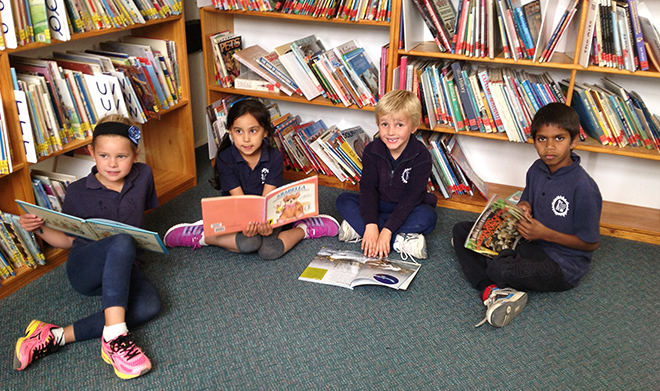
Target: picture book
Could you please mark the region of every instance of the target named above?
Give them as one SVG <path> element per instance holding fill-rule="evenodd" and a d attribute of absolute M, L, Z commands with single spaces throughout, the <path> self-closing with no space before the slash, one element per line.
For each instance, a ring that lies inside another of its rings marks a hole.
<path fill-rule="evenodd" d="M 16 200 L 20 207 L 27 213 L 36 215 L 44 220 L 44 226 L 73 235 L 92 240 L 98 240 L 110 236 L 122 233 L 131 235 L 134 239 L 137 247 L 148 250 L 167 254 L 168 253 L 158 233 L 142 229 L 110 220 L 102 219 L 84 219 L 51 210 L 25 202 L 20 200 Z"/>
<path fill-rule="evenodd" d="M 272 191 L 264 197 L 252 195 L 215 197 L 202 199 L 201 203 L 204 226 L 204 232 L 206 236 L 212 236 L 243 231 L 249 222 L 256 221 L 267 221 L 274 228 L 306 218 L 315 216 L 319 214 L 318 196 L 318 177 L 315 176 L 284 185 Z"/>
<path fill-rule="evenodd" d="M 399 290 L 406 290 L 421 267 L 421 264 L 385 258 L 381 259 L 367 257 L 357 251 L 342 251 L 326 248 L 322 248 L 298 278 L 298 280 L 342 287 L 350 289 L 362 285 L 375 285 L 388 287 Z"/>
<path fill-rule="evenodd" d="M 489 201 L 472 228 L 465 243 L 465 247 L 469 249 L 492 258 L 504 249 L 514 249 L 521 238 L 516 226 L 518 221 L 524 217 L 524 211 L 496 194 L 494 194 Z"/>

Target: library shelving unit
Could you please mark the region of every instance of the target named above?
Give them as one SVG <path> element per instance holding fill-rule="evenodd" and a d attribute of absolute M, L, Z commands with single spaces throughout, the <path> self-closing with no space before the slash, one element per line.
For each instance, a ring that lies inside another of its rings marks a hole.
<path fill-rule="evenodd" d="M 226 30 L 233 31 L 234 15 L 248 15 L 253 17 L 274 18 L 282 18 L 283 22 L 301 20 L 322 23 L 345 23 L 349 29 L 355 25 L 368 23 L 377 26 L 383 26 L 389 29 L 390 48 L 397 48 L 399 39 L 401 10 L 401 0 L 391 0 L 391 22 L 349 22 L 329 19 L 275 13 L 232 11 L 223 11 L 208 7 L 200 9 L 203 45 L 207 101 L 208 105 L 228 94 L 242 94 L 278 100 L 294 101 L 314 105 L 340 107 L 320 98 L 309 101 L 301 97 L 290 97 L 284 94 L 263 93 L 229 88 L 221 88 L 215 84 L 212 54 L 208 37 L 212 34 Z M 638 71 L 634 73 L 607 68 L 592 66 L 585 68 L 577 63 L 577 55 L 574 59 L 562 53 L 555 53 L 550 62 L 539 63 L 528 60 L 518 60 L 506 59 L 501 56 L 494 58 L 476 58 L 440 52 L 435 42 L 423 42 L 410 50 L 390 50 L 388 55 L 387 82 L 387 91 L 392 89 L 392 70 L 399 64 L 401 56 L 416 57 L 428 59 L 450 59 L 471 62 L 479 62 L 485 65 L 527 67 L 548 70 L 556 70 L 570 73 L 568 96 L 569 103 L 575 83 L 580 75 L 591 72 L 604 73 L 615 75 L 631 75 L 656 82 L 660 77 L 660 70 Z M 660 244 L 660 210 L 613 202 L 604 202 L 601 220 L 601 234 L 652 243 Z M 603 146 L 591 138 L 577 146 L 578 150 L 631 157 L 635 159 L 660 161 L 660 153 L 642 148 L 621 148 L 614 146 Z M 479 195 L 472 196 L 454 195 L 448 200 L 439 195 L 438 206 L 480 213 L 488 201 Z M 326 177 L 319 175 L 321 185 L 357 190 L 357 186 L 343 183 L 333 177 Z M 508 142 L 507 136 L 500 133 L 483 133 L 471 131 L 458 134 L 473 137 L 478 137 Z M 521 188 L 489 182 L 491 193 L 510 194 Z M 577 38 L 582 35 L 586 17 L 586 7 L 583 7 L 578 22 Z M 285 171 L 285 178 L 293 180 L 303 178 L 304 173 Z M 432 131 L 451 133 L 456 133 L 453 127 L 437 126 Z M 576 53 L 579 52 L 580 40 L 576 39 Z M 373 108 L 364 108 L 361 110 L 373 110 Z"/>
<path fill-rule="evenodd" d="M 13 170 L 10 174 L 0 175 L 0 210 L 20 215 L 21 211 L 14 199 L 35 203 L 30 176 L 30 163 L 27 162 L 13 91 L 9 59 L 9 54 L 39 58 L 44 50 L 57 51 L 67 50 L 75 45 L 77 49 L 88 44 L 91 49 L 93 40 L 107 35 L 108 40 L 116 39 L 118 35 L 130 35 L 171 40 L 176 42 L 182 90 L 182 97 L 177 105 L 161 112 L 161 120 L 151 119 L 142 126 L 143 149 L 140 153 L 153 170 L 156 189 L 160 205 L 164 203 L 196 185 L 196 175 L 193 132 L 187 57 L 184 15 L 182 14 L 162 19 L 154 20 L 120 29 L 116 28 L 105 29 L 72 35 L 71 40 L 66 42 L 54 41 L 49 44 L 34 43 L 0 52 L 0 89 L 11 148 L 11 155 Z M 34 269 L 24 267 L 15 269 L 16 275 L 1 282 L 0 291 L 0 300 L 38 278 L 65 261 L 69 251 L 44 246 L 47 264 Z M 65 145 L 63 149 L 54 153 L 47 157 L 40 157 L 39 161 L 49 159 L 90 143 L 91 137 L 84 140 L 76 140 Z"/>

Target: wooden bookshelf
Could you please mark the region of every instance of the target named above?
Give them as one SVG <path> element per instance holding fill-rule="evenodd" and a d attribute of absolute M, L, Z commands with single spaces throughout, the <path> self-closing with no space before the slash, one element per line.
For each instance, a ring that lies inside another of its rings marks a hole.
<path fill-rule="evenodd" d="M 168 109 L 162 111 L 160 120 L 151 119 L 142 126 L 144 150 L 140 152 L 153 170 L 155 184 L 159 202 L 164 203 L 196 185 L 196 173 L 192 116 L 185 30 L 185 19 L 183 14 L 162 19 L 149 21 L 144 24 L 133 25 L 122 29 L 110 28 L 72 35 L 71 42 L 54 41 L 50 44 L 34 43 L 0 52 L 0 92 L 7 121 L 8 133 L 12 149 L 13 173 L 0 176 L 0 210 L 20 215 L 21 211 L 14 200 L 19 199 L 34 203 L 35 201 L 30 179 L 29 164 L 22 146 L 22 137 L 14 98 L 10 72 L 9 55 L 14 54 L 22 56 L 40 58 L 45 48 L 54 51 L 64 51 L 74 46 L 77 50 L 88 42 L 91 49 L 93 39 L 107 36 L 109 40 L 117 39 L 117 33 L 124 33 L 139 36 L 172 40 L 177 43 L 177 53 L 181 81 L 182 97 L 179 103 Z M 66 261 L 68 251 L 50 248 L 46 253 L 47 265 L 33 269 L 25 267 L 15 270 L 16 276 L 0 282 L 0 298 L 6 297 Z M 65 145 L 63 150 L 38 160 L 46 160 L 88 144 L 92 139 L 77 140 Z"/>
<path fill-rule="evenodd" d="M 261 18 L 281 19 L 285 22 L 344 23 L 346 27 L 357 30 L 367 27 L 378 28 L 388 28 L 390 48 L 397 48 L 400 34 L 401 0 L 392 0 L 391 5 L 391 23 L 380 23 L 351 22 L 320 18 L 265 12 L 223 11 L 208 7 L 200 9 L 203 42 L 207 103 L 209 104 L 229 94 L 244 94 L 277 100 L 292 101 L 325 107 L 341 107 L 318 98 L 310 101 L 280 94 L 259 93 L 243 90 L 220 88 L 215 85 L 211 47 L 207 43 L 209 35 L 226 30 L 234 31 L 234 15 L 253 18 L 257 24 Z M 639 77 L 654 82 L 660 77 L 660 71 L 656 69 L 633 72 L 590 66 L 585 68 L 579 65 L 576 58 L 572 58 L 562 53 L 555 53 L 549 62 L 540 63 L 529 60 L 521 60 L 505 59 L 501 54 L 495 58 L 477 58 L 448 53 L 441 53 L 434 42 L 422 42 L 411 50 L 391 50 L 388 57 L 387 90 L 392 90 L 392 71 L 400 62 L 401 56 L 457 60 L 503 67 L 521 67 L 545 71 L 550 70 L 570 73 L 568 95 L 570 99 L 574 85 L 579 76 L 588 73 L 599 73 Z M 611 202 L 604 202 L 601 220 L 601 234 L 652 243 L 660 244 L 660 212 L 654 209 Z M 579 143 L 577 149 L 590 152 L 623 156 L 649 161 L 660 161 L 660 153 L 655 150 L 628 147 L 604 146 L 595 140 L 590 139 Z M 438 206 L 480 213 L 487 202 L 480 195 L 470 196 L 455 195 L 446 200 L 439 195 Z M 320 184 L 350 190 L 358 190 L 358 186 L 329 177 L 319 175 Z M 483 133 L 471 131 L 457 133 L 463 136 L 484 138 L 502 142 L 510 142 L 504 134 Z M 493 183 L 489 183 L 491 193 L 507 195 L 521 188 Z M 291 180 L 303 179 L 304 173 L 286 170 L 284 174 L 285 178 Z M 580 23 L 578 34 L 580 36 L 586 16 L 586 11 L 574 16 Z M 453 127 L 437 126 L 433 131 L 448 133 L 456 133 Z M 578 39 L 575 44 L 578 49 L 580 44 Z"/>

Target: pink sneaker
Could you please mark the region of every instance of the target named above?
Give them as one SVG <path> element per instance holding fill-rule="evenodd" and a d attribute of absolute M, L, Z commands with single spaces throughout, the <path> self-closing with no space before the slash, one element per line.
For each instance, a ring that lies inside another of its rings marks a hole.
<path fill-rule="evenodd" d="M 164 237 L 164 242 L 167 247 L 191 247 L 195 249 L 201 248 L 202 246 L 199 242 L 203 236 L 203 221 L 200 220 L 194 223 L 185 223 L 172 226 L 166 233 Z"/>
<path fill-rule="evenodd" d="M 112 365 L 117 376 L 122 379 L 131 379 L 142 375 L 148 372 L 151 368 L 151 363 L 147 356 L 142 352 L 140 348 L 135 345 L 131 334 L 127 332 L 108 342 L 102 338 L 102 357 L 105 362 Z"/>
<path fill-rule="evenodd" d="M 56 342 L 51 330 L 59 327 L 53 324 L 49 324 L 36 320 L 32 320 L 25 330 L 25 336 L 18 339 L 15 349 L 15 354 L 13 364 L 13 368 L 17 370 L 23 370 L 32 362 L 37 359 L 45 356 L 56 351 L 59 347 Z"/>
<path fill-rule="evenodd" d="M 305 238 L 314 239 L 326 236 L 337 236 L 339 229 L 339 223 L 332 217 L 328 215 L 318 215 L 318 216 L 307 218 L 299 221 L 294 224 L 294 228 L 300 226 L 305 229 L 306 233 Z"/>

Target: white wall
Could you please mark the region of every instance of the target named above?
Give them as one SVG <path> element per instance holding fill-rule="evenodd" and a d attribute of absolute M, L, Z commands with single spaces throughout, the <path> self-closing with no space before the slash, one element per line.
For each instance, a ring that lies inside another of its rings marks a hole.
<path fill-rule="evenodd" d="M 379 60 L 381 46 L 389 41 L 387 28 L 324 23 L 299 22 L 264 18 L 258 18 L 236 15 L 234 24 L 236 33 L 242 35 L 244 48 L 257 43 L 268 50 L 282 44 L 314 33 L 328 49 L 352 39 L 365 48 L 375 65 Z M 582 158 L 582 164 L 599 185 L 604 200 L 660 209 L 660 178 L 660 161 L 631 158 L 605 154 L 576 151 Z M 460 143 L 475 171 L 486 181 L 523 187 L 526 170 L 537 157 L 532 145 L 514 143 L 463 136 L 459 136 Z M 316 106 L 279 101 L 281 111 L 300 115 L 306 121 L 322 119 L 329 125 L 334 124 L 343 119 L 355 125 L 360 125 L 372 135 L 376 130 L 373 112 Z M 641 95 L 652 112 L 660 114 L 659 79 L 621 76 L 611 76 L 628 89 L 634 90 Z M 204 84 L 194 85 L 192 79 L 203 72 L 203 63 L 196 64 L 190 59 L 191 90 L 204 101 Z M 193 100 L 193 111 L 199 126 L 195 125 L 196 133 L 205 134 L 203 119 L 203 107 L 197 107 L 197 103 Z M 578 76 L 580 81 L 595 82 L 606 74 L 580 72 Z M 655 18 L 660 19 L 660 1 L 645 1 Z M 551 75 L 557 80 L 568 77 L 568 72 L 552 71 Z M 530 73 L 541 73 L 545 68 L 526 68 Z M 191 19 L 190 14 L 186 6 L 187 19 Z"/>

